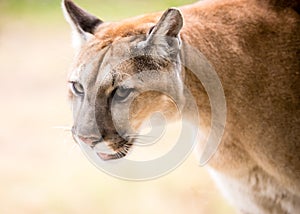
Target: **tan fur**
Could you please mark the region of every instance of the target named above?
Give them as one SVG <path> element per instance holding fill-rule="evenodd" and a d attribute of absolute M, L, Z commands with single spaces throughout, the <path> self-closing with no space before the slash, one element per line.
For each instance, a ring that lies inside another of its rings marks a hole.
<path fill-rule="evenodd" d="M 253 0 L 220 0 L 218 1 L 203 1 L 180 8 L 184 18 L 184 26 L 181 32 L 181 39 L 185 42 L 201 51 L 214 67 L 219 76 L 225 92 L 228 113 L 225 131 L 220 147 L 209 163 L 213 177 L 219 184 L 224 193 L 229 199 L 243 213 L 295 213 L 300 210 L 300 117 L 299 106 L 300 91 L 299 87 L 300 63 L 300 18 L 296 10 L 298 3 L 292 2 L 290 7 Z M 145 35 L 151 27 L 155 25 L 160 18 L 161 12 L 129 19 L 114 23 L 105 23 L 98 26 L 94 33 L 95 38 L 84 45 L 77 59 L 76 68 L 82 62 L 86 61 L 88 56 L 98 52 L 114 42 L 132 35 Z M 167 102 L 161 101 L 162 97 L 157 96 L 153 93 L 141 96 L 134 105 L 136 114 L 130 119 L 139 126 L 150 113 L 158 109 L 173 109 Z M 186 69 L 185 74 L 185 83 L 197 99 L 197 103 L 205 125 L 203 129 L 207 131 L 210 123 L 210 109 L 207 95 L 201 84 L 193 74 Z"/>

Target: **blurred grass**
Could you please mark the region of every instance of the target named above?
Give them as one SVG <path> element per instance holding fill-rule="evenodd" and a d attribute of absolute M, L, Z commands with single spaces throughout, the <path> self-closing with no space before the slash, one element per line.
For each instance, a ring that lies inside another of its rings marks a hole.
<path fill-rule="evenodd" d="M 178 6 L 190 3 L 195 2 L 195 0 L 167 0 L 163 1 L 159 0 L 153 0 L 149 1 L 145 0 L 113 0 L 115 1 L 107 0 L 75 0 L 76 3 L 86 9 L 93 14 L 98 15 L 102 19 L 111 21 L 137 15 L 148 12 L 152 12 L 156 11 L 163 10 L 171 6 Z M 61 0 L 0 0 L 0 12 L 2 19 L 12 19 L 21 20 L 28 19 L 37 22 L 58 22 L 62 19 L 61 6 Z"/>

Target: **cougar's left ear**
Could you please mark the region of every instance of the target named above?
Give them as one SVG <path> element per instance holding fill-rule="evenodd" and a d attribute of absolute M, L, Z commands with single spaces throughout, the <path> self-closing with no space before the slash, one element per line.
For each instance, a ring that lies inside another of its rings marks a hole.
<path fill-rule="evenodd" d="M 180 32 L 183 26 L 183 18 L 181 13 L 178 9 L 174 8 L 169 8 L 169 9 L 165 11 L 156 25 L 152 28 L 149 30 L 147 41 L 152 43 L 154 44 L 158 44 L 169 43 L 170 46 L 171 45 L 176 45 L 172 42 L 171 43 L 169 42 L 174 40 L 179 44 L 177 44 L 179 47 L 181 42 L 180 39 Z"/>
<path fill-rule="evenodd" d="M 69 23 L 70 24 L 73 31 L 73 45 L 77 48 L 81 46 L 83 42 L 87 41 L 93 35 L 96 28 L 96 27 L 102 23 L 102 21 L 93 15 L 90 14 L 86 11 L 77 6 L 73 1 L 69 0 L 63 0 L 62 3 L 63 12 L 66 19 Z"/>

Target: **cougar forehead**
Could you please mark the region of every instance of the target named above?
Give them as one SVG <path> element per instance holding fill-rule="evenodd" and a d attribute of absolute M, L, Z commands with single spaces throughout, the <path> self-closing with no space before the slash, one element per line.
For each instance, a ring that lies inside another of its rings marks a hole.
<path fill-rule="evenodd" d="M 115 41 L 110 41 L 111 43 L 101 40 L 97 36 L 83 46 L 76 58 L 69 80 L 72 81 L 77 81 L 84 82 L 87 84 L 93 85 L 97 82 L 102 84 L 96 86 L 116 85 L 126 77 L 130 76 L 143 71 L 164 71 L 168 71 L 168 68 L 172 63 L 168 57 L 163 55 L 163 53 L 151 52 L 151 50 L 138 46 L 145 39 L 145 35 L 141 34 L 115 38 Z"/>
<path fill-rule="evenodd" d="M 108 22 L 102 23 L 94 30 L 93 35 L 89 40 L 82 45 L 74 61 L 69 79 L 71 81 L 81 79 L 87 80 L 94 76 L 94 77 L 99 74 L 108 76 L 107 72 L 122 74 L 133 74 L 144 69 L 159 70 L 159 68 L 167 66 L 166 60 L 162 58 L 158 58 L 157 55 L 163 56 L 167 57 L 167 53 L 159 52 L 161 53 L 153 52 L 155 53 L 147 52 L 138 52 L 135 48 L 138 43 L 144 40 L 150 28 L 152 28 L 157 22 L 161 13 L 155 13 L 126 19 L 120 22 Z M 120 62 L 126 60 L 126 63 L 120 64 Z M 116 64 L 118 64 L 119 69 L 116 69 Z M 108 67 L 113 68 L 115 69 L 108 69 Z M 97 79 L 100 80 L 101 76 Z"/>

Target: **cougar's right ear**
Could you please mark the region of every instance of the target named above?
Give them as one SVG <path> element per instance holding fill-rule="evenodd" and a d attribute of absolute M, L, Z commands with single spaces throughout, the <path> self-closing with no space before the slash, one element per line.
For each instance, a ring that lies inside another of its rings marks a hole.
<path fill-rule="evenodd" d="M 93 36 L 95 30 L 102 22 L 100 19 L 77 6 L 73 1 L 69 0 L 63 0 L 62 2 L 62 6 L 65 18 L 71 26 L 73 35 L 73 47 L 78 48 L 91 37 Z"/>

